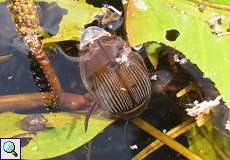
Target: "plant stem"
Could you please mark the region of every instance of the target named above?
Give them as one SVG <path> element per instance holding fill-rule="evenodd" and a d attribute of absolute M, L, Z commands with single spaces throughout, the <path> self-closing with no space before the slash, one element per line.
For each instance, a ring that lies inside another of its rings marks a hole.
<path fill-rule="evenodd" d="M 6 61 L 10 59 L 13 55 L 11 54 L 6 55 L 0 56 L 0 62 Z"/>
<path fill-rule="evenodd" d="M 219 9 L 227 11 L 230 11 L 230 6 L 229 6 L 222 4 L 213 3 L 202 0 L 187 0 L 198 4 L 199 4 L 212 8 Z"/>
<path fill-rule="evenodd" d="M 151 135 L 155 137 L 160 140 L 160 141 L 164 143 L 172 149 L 176 151 L 187 158 L 193 160 L 202 160 L 199 156 L 195 154 L 190 151 L 185 147 L 179 143 L 168 136 L 164 134 L 160 131 L 154 127 L 150 125 L 150 124 L 139 118 L 135 118 L 137 119 L 132 120 L 133 123 Z"/>
<path fill-rule="evenodd" d="M 0 96 L 0 112 L 8 111 L 17 110 L 17 111 L 22 110 L 35 108 L 44 105 L 44 103 L 47 103 L 47 100 L 43 98 L 43 96 L 48 97 L 52 96 L 51 93 L 47 92 L 43 92 L 41 93 L 30 93 L 14 95 L 8 95 Z M 63 93 L 61 97 L 60 98 L 61 105 L 66 107 L 72 110 L 77 110 L 85 108 L 91 104 L 88 103 L 90 103 L 88 99 L 81 95 L 74 94 L 70 93 Z"/>

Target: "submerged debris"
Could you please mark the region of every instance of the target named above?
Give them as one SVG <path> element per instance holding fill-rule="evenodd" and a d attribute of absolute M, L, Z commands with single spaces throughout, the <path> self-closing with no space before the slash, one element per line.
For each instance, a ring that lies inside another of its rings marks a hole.
<path fill-rule="evenodd" d="M 208 114 L 210 111 L 211 110 L 220 104 L 220 100 L 223 98 L 221 96 L 217 96 L 219 97 L 216 97 L 216 99 L 208 101 L 204 101 L 200 103 L 197 101 L 196 101 L 193 103 L 194 107 L 192 108 L 187 108 L 186 110 L 188 115 L 194 117 L 198 117 L 204 114 Z"/>
<path fill-rule="evenodd" d="M 211 29 L 213 29 L 213 32 L 216 34 L 218 34 L 222 33 L 222 29 L 221 25 L 224 18 L 224 16 L 222 15 L 216 14 L 218 13 L 213 13 L 212 16 L 210 16 L 208 20 L 208 24 Z"/>
<path fill-rule="evenodd" d="M 154 74 L 156 75 L 151 76 L 150 79 L 156 81 L 158 77 L 158 75 Z"/>
<path fill-rule="evenodd" d="M 132 150 L 137 150 L 138 148 L 139 147 L 135 144 L 133 145 L 131 145 L 130 148 Z"/>

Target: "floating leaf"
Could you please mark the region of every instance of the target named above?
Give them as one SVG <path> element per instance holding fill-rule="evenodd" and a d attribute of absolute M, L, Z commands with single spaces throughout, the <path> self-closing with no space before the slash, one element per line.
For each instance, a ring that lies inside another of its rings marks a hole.
<path fill-rule="evenodd" d="M 129 43 L 134 46 L 150 41 L 158 41 L 175 48 L 180 51 L 195 64 L 199 67 L 204 74 L 213 81 L 226 101 L 230 99 L 230 87 L 229 83 L 230 79 L 230 56 L 229 52 L 230 48 L 230 35 L 218 36 L 213 33 L 213 29 L 209 28 L 208 21 L 216 12 L 219 16 L 224 16 L 221 26 L 222 31 L 225 32 L 229 26 L 230 20 L 230 12 L 224 10 L 211 8 L 206 6 L 203 12 L 199 11 L 198 4 L 190 1 L 178 0 L 169 0 L 165 1 L 157 0 L 129 0 L 126 15 L 126 25 Z M 167 40 L 166 33 L 170 30 L 177 30 L 179 33 L 179 37 L 174 41 Z"/>
<path fill-rule="evenodd" d="M 38 159 L 45 159 L 62 155 L 67 153 L 77 148 L 86 143 L 93 138 L 98 134 L 106 127 L 111 124 L 115 120 L 108 119 L 104 119 L 98 116 L 92 116 L 89 122 L 89 127 L 86 133 L 84 130 L 84 124 L 85 116 L 82 114 L 76 114 L 61 112 L 63 113 L 42 114 L 48 120 L 48 124 L 53 128 L 48 128 L 42 131 L 38 132 L 35 136 L 22 150 L 22 155 L 23 159 L 34 159 L 35 156 L 37 160 Z M 20 125 L 21 121 L 26 115 L 11 113 L 13 112 L 6 112 L 0 114 L 0 137 L 5 138 L 9 138 L 11 137 L 28 133 L 28 132 L 21 130 Z"/>
<path fill-rule="evenodd" d="M 58 3 L 56 4 L 67 11 L 66 15 L 64 15 L 62 20 L 60 24 L 59 23 L 59 28 L 58 33 L 54 36 L 47 38 L 43 39 L 43 43 L 47 43 L 63 41 L 68 40 L 79 40 L 80 34 L 80 32 L 84 29 L 84 25 L 91 22 L 93 20 L 93 16 L 101 12 L 102 11 L 98 8 L 93 7 L 93 6 L 88 4 L 84 1 L 63 0 L 53 1 L 55 0 L 53 0 L 39 0 L 39 2 L 53 2 L 53 4 Z M 47 10 L 45 15 L 49 15 L 49 10 Z M 50 14 L 55 13 L 53 12 L 51 13 L 52 10 L 50 10 Z"/>

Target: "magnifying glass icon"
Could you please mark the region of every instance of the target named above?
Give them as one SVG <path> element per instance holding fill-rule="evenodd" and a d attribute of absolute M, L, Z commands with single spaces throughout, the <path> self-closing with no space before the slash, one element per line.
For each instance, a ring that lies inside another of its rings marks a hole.
<path fill-rule="evenodd" d="M 9 141 L 5 142 L 3 145 L 3 149 L 5 152 L 13 154 L 16 158 L 18 155 L 15 151 L 15 146 L 13 142 Z"/>

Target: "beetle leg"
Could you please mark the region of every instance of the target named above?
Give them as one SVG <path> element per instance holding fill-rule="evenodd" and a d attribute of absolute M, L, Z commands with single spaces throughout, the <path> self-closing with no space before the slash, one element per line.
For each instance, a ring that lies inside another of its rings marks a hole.
<path fill-rule="evenodd" d="M 93 97 L 90 93 L 88 93 L 84 95 L 85 98 L 89 100 L 90 104 L 88 105 L 88 109 L 89 108 L 87 113 L 86 113 L 84 125 L 85 127 L 85 132 L 86 132 L 88 128 L 88 124 L 90 117 L 94 111 L 95 111 L 97 106 L 96 107 L 96 103 Z"/>
<path fill-rule="evenodd" d="M 86 132 L 88 128 L 88 124 L 90 117 L 92 114 L 96 109 L 96 103 L 91 106 L 90 107 L 87 113 L 86 113 L 84 125 L 85 127 L 85 132 Z"/>

